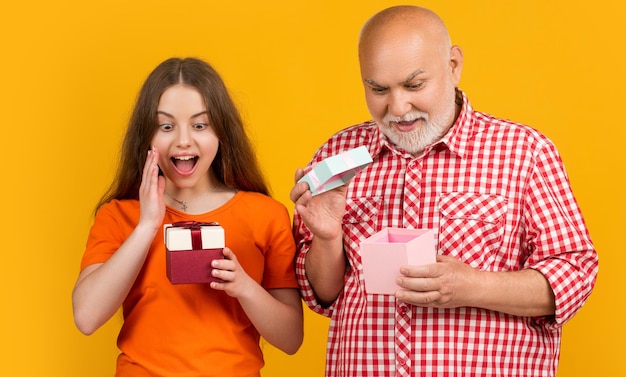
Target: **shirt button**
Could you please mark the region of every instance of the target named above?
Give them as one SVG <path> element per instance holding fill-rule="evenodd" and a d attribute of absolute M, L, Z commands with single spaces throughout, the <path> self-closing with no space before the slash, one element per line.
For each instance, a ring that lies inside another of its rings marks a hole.
<path fill-rule="evenodd" d="M 404 360 L 399 360 L 399 365 L 404 367 L 405 365 L 406 367 L 406 361 Z"/>
<path fill-rule="evenodd" d="M 399 310 L 400 313 L 402 314 L 406 314 L 408 311 L 408 307 L 405 305 L 400 305 Z"/>

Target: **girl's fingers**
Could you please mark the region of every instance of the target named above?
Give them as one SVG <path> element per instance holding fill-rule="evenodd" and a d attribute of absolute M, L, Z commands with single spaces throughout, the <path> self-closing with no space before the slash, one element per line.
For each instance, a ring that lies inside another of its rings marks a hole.
<path fill-rule="evenodd" d="M 228 247 L 224 247 L 223 251 L 223 255 L 226 259 L 231 260 L 232 260 L 236 261 L 236 258 L 234 254 Z"/>
<path fill-rule="evenodd" d="M 225 282 L 232 281 L 234 276 L 233 272 L 224 270 L 217 269 L 213 269 L 211 273 L 213 277 L 219 278 Z"/>
<path fill-rule="evenodd" d="M 232 252 L 229 248 L 225 247 L 222 253 L 224 257 L 223 259 L 215 259 L 211 262 L 211 266 L 216 269 L 232 271 L 236 269 L 237 265 L 236 258 Z"/>
<path fill-rule="evenodd" d="M 152 149 L 147 152 L 147 157 L 144 166 L 142 174 L 141 187 L 146 187 L 147 184 L 150 176 L 150 169 L 152 165 L 152 161 L 153 155 Z"/>
<path fill-rule="evenodd" d="M 141 216 L 140 221 L 146 222 L 152 226 L 158 226 L 163 220 L 165 212 L 165 205 L 163 197 L 165 182 L 165 178 L 158 175 L 159 168 L 158 163 L 159 154 L 156 148 L 151 148 L 147 153 L 147 155 L 142 174 L 142 178 L 139 189 L 140 212 Z"/>
<path fill-rule="evenodd" d="M 157 149 L 153 148 L 148 151 L 148 154 L 146 160 L 143 171 L 141 186 L 144 188 L 149 190 L 152 187 L 156 187 L 158 184 L 158 154 Z"/>
<path fill-rule="evenodd" d="M 149 177 L 151 169 L 153 168 L 155 151 L 151 149 L 147 152 L 147 156 L 143 171 L 143 178 L 145 178 Z"/>
<path fill-rule="evenodd" d="M 154 147 L 151 152 L 151 158 L 152 156 L 150 167 L 150 172 L 149 170 L 150 176 L 151 178 L 156 179 L 157 176 L 158 178 L 158 151 Z"/>

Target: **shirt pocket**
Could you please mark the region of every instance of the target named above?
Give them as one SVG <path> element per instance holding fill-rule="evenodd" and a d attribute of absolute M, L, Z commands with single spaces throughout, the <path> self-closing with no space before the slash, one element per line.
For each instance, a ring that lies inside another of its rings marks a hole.
<path fill-rule="evenodd" d="M 378 231 L 378 220 L 382 199 L 374 197 L 361 198 L 348 198 L 346 202 L 346 212 L 342 220 L 344 244 L 346 255 L 351 265 L 360 269 L 361 261 L 359 250 L 361 241 L 374 234 Z"/>
<path fill-rule="evenodd" d="M 442 194 L 439 203 L 440 218 L 439 222 L 438 243 L 439 253 L 457 258 L 475 268 L 486 270 L 496 269 L 498 254 L 503 242 L 505 218 L 507 210 L 507 198 L 497 195 L 455 192 Z"/>

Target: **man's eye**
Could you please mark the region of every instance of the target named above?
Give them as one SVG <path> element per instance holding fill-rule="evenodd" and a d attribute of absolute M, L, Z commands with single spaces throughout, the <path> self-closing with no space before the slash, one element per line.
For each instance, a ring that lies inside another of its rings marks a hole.
<path fill-rule="evenodd" d="M 372 92 L 376 94 L 383 94 L 387 92 L 387 89 L 385 88 L 380 88 L 374 87 L 370 89 L 372 90 Z"/>
<path fill-rule="evenodd" d="M 169 123 L 162 123 L 164 124 L 160 124 L 159 128 L 163 131 L 169 131 L 173 129 L 173 125 Z"/>
<path fill-rule="evenodd" d="M 417 83 L 416 84 L 412 84 L 405 86 L 410 90 L 419 90 L 423 85 L 423 83 Z"/>
<path fill-rule="evenodd" d="M 193 125 L 194 129 L 199 130 L 203 130 L 208 127 L 208 124 L 204 123 L 196 123 Z"/>

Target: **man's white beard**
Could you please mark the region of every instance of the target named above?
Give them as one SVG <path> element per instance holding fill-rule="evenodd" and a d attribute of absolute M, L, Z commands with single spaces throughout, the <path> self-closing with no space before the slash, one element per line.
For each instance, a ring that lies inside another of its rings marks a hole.
<path fill-rule="evenodd" d="M 429 120 L 428 114 L 417 110 L 413 110 L 402 117 L 396 117 L 392 116 L 387 113 L 382 120 L 382 124 L 378 124 L 381 130 L 394 145 L 414 155 L 417 155 L 424 151 L 426 148 L 442 138 L 448 130 L 448 125 L 442 125 L 436 120 Z M 414 130 L 409 132 L 403 132 L 399 131 L 389 123 L 391 122 L 410 121 L 422 118 L 423 125 L 419 126 Z"/>

